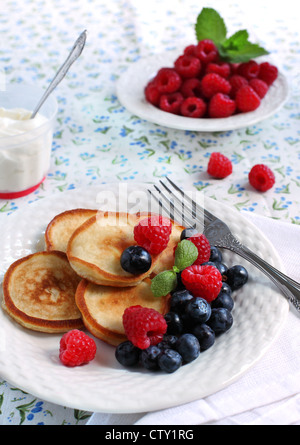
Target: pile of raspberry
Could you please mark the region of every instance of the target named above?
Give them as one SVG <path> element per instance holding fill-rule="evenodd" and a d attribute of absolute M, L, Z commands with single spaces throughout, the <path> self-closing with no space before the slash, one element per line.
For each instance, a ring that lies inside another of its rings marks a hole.
<path fill-rule="evenodd" d="M 160 69 L 154 78 L 149 81 L 145 88 L 145 98 L 149 103 L 166 112 L 192 118 L 225 118 L 238 113 L 244 113 L 256 110 L 260 105 L 261 101 L 267 93 L 269 88 L 279 75 L 277 67 L 267 62 L 259 63 L 254 60 L 238 64 L 225 62 L 221 58 L 213 41 L 205 39 L 201 41 L 196 45 L 190 45 L 185 48 L 183 54 L 176 59 L 173 67 L 164 67 Z"/>

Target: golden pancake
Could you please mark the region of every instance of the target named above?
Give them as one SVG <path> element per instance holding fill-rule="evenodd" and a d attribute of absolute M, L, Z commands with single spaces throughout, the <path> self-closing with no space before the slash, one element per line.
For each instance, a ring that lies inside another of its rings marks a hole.
<path fill-rule="evenodd" d="M 51 251 L 53 252 L 41 252 L 35 253 L 18 260 L 11 265 L 4 276 L 3 287 L 3 309 L 18 323 L 24 327 L 36 331 L 51 333 L 56 333 L 65 332 L 71 329 L 83 327 L 81 314 L 76 305 L 75 300 L 75 293 L 80 279 L 69 265 L 66 255 L 61 252 Z"/>
<path fill-rule="evenodd" d="M 116 346 L 127 339 L 125 335 L 122 319 L 124 311 L 128 307 L 136 305 L 152 308 L 163 314 L 168 313 L 168 307 L 169 295 L 162 298 L 155 298 L 151 290 L 151 280 L 148 278 L 136 286 L 132 287 L 119 288 L 107 286 L 96 285 L 85 280 L 81 281 L 77 289 L 75 297 L 77 305 L 82 315 L 85 326 L 91 334 L 107 343 Z"/>
<path fill-rule="evenodd" d="M 172 221 L 172 231 L 167 248 L 160 254 L 156 255 L 152 255 L 152 264 L 150 269 L 146 273 L 135 275 L 129 273 L 124 270 L 121 265 L 120 260 L 122 252 L 129 246 L 137 244 L 134 238 L 134 226 L 142 219 L 150 215 L 145 213 L 132 214 L 128 213 L 102 212 L 98 212 L 96 215 L 89 219 L 79 227 L 75 231 L 71 237 L 67 249 L 67 255 L 71 265 L 78 275 L 93 283 L 103 285 L 123 287 L 136 285 L 153 273 L 158 274 L 161 270 L 172 269 L 174 262 L 174 248 L 180 240 L 180 236 L 183 228 Z"/>
<path fill-rule="evenodd" d="M 57 215 L 51 220 L 46 229 L 45 234 L 45 238 L 46 250 L 54 250 L 59 251 L 66 252 L 68 242 L 71 236 L 76 229 L 88 219 L 96 214 L 98 210 L 84 209 L 75 209 L 71 210 L 68 210 Z"/>

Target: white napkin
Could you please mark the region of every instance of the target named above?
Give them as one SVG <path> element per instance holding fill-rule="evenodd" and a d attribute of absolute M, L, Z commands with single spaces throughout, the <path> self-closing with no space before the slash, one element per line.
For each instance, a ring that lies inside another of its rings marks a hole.
<path fill-rule="evenodd" d="M 239 380 L 228 387 L 210 396 L 194 402 L 164 410 L 148 413 L 124 414 L 125 415 L 94 413 L 86 425 L 204 425 L 288 425 L 295 424 L 300 425 L 300 317 L 292 307 L 287 322 L 280 336 L 262 359 Z M 300 282 L 299 256 L 300 248 L 300 226 L 277 221 L 244 211 L 244 215 L 248 218 L 268 237 L 280 255 L 288 275 Z"/>

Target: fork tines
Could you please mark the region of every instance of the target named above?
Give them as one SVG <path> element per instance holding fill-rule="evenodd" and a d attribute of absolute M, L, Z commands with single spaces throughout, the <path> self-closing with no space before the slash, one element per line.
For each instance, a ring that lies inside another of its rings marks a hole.
<path fill-rule="evenodd" d="M 156 201 L 159 205 L 161 210 L 169 217 L 174 220 L 179 224 L 183 226 L 192 228 L 203 229 L 204 211 L 202 204 L 203 200 L 202 194 L 195 190 L 187 192 L 181 189 L 172 181 L 168 178 L 166 178 L 169 184 L 167 186 L 163 181 L 159 181 L 164 190 L 160 189 L 157 185 L 153 185 L 157 193 L 152 190 L 148 190 L 150 194 Z"/>

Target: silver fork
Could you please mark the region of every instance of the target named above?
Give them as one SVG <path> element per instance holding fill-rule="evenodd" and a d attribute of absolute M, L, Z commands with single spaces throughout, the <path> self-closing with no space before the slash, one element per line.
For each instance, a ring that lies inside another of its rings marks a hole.
<path fill-rule="evenodd" d="M 279 289 L 291 304 L 300 312 L 300 284 L 281 272 L 261 258 L 240 242 L 232 233 L 228 226 L 221 220 L 198 204 L 170 179 L 166 178 L 168 182 L 167 186 L 162 180 L 160 183 L 163 187 L 163 191 L 154 185 L 155 190 L 159 193 L 157 197 L 150 189 L 148 191 L 158 203 L 163 210 L 173 219 L 176 219 L 175 214 L 177 213 L 186 227 L 194 228 L 200 224 L 204 225 L 203 233 L 207 238 L 212 246 L 227 249 L 237 254 L 245 259 L 255 266 L 267 276 Z M 203 223 L 198 216 L 200 214 L 203 219 Z M 177 197 L 179 193 L 181 198 Z M 174 191 L 178 192 L 175 195 Z"/>

